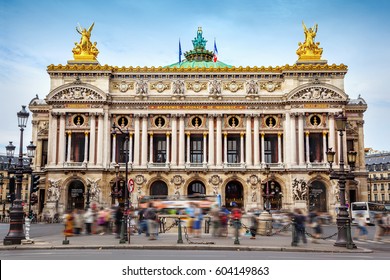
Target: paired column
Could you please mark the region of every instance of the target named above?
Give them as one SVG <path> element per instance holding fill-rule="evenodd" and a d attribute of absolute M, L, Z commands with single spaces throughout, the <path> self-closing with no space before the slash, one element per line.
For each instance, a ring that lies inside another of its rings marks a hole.
<path fill-rule="evenodd" d="M 176 166 L 177 164 L 177 120 L 176 116 L 173 116 L 172 114 L 172 151 L 171 164 L 172 166 Z"/>
<path fill-rule="evenodd" d="M 224 162 L 226 166 L 228 162 L 227 157 L 227 137 L 228 133 L 226 132 L 224 132 Z"/>
<path fill-rule="evenodd" d="M 57 158 L 56 160 L 57 146 L 57 116 L 55 113 L 51 113 L 53 114 L 50 114 L 49 124 L 51 124 L 50 126 L 48 138 L 49 154 L 49 165 L 53 166 L 54 165 L 56 164 Z"/>
<path fill-rule="evenodd" d="M 153 163 L 153 132 L 149 133 L 149 143 L 150 141 L 149 148 L 149 163 Z"/>
<path fill-rule="evenodd" d="M 259 149 L 259 140 L 260 142 L 259 135 L 259 120 L 258 116 L 255 116 L 254 119 L 254 164 L 255 166 L 259 166 L 260 165 L 260 161 L 259 154 L 260 156 Z"/>
<path fill-rule="evenodd" d="M 304 154 L 305 150 L 304 145 L 304 139 L 305 135 L 304 130 L 304 116 L 303 114 L 299 114 L 298 117 L 298 164 L 301 166 L 305 164 Z"/>
<path fill-rule="evenodd" d="M 90 139 L 89 158 L 89 163 L 93 165 L 95 165 L 95 154 L 96 136 L 96 123 L 95 114 L 92 114 L 90 117 Z"/>
<path fill-rule="evenodd" d="M 214 139 L 214 116 L 209 116 L 209 151 L 208 156 L 209 154 L 208 162 L 209 166 L 213 166 L 215 165 L 214 156 L 214 144 L 215 146 Z"/>
<path fill-rule="evenodd" d="M 71 148 L 72 132 L 70 131 L 67 132 L 68 138 L 67 154 L 67 160 L 65 161 L 70 162 L 71 160 Z"/>
<path fill-rule="evenodd" d="M 83 162 L 85 165 L 88 161 L 88 145 L 89 145 L 88 141 L 88 137 L 89 131 L 85 131 L 84 133 L 85 135 L 85 139 L 84 154 L 84 158 Z"/>
<path fill-rule="evenodd" d="M 133 133 L 131 132 L 130 131 L 129 136 L 128 152 L 129 153 L 128 162 L 129 165 L 133 164 L 132 163 L 133 149 Z"/>
<path fill-rule="evenodd" d="M 327 136 L 327 131 L 323 131 L 323 161 L 321 162 L 325 163 L 327 162 L 327 158 L 326 154 L 327 150 L 326 144 L 327 144 L 326 140 Z"/>
<path fill-rule="evenodd" d="M 148 161 L 147 156 L 148 150 L 147 152 L 148 134 L 148 127 L 147 125 L 148 117 L 147 115 L 143 115 L 142 122 L 142 136 L 141 155 L 141 165 L 144 167 L 146 167 Z"/>
<path fill-rule="evenodd" d="M 240 162 L 242 166 L 245 162 L 244 157 L 244 134 L 246 133 L 242 132 L 240 134 L 240 157 L 241 159 Z"/>
<path fill-rule="evenodd" d="M 97 164 L 98 166 L 102 166 L 103 162 L 103 152 L 104 126 L 103 114 L 99 114 L 98 117 L 98 139 L 97 158 Z"/>
<path fill-rule="evenodd" d="M 296 165 L 297 161 L 296 160 L 296 118 L 295 114 L 292 114 L 291 119 L 291 133 L 290 137 L 291 145 L 291 163 L 292 165 Z"/>
<path fill-rule="evenodd" d="M 207 164 L 207 132 L 204 132 L 203 135 L 203 165 L 206 166 Z"/>
<path fill-rule="evenodd" d="M 62 167 L 64 164 L 65 160 L 66 142 L 65 121 L 66 123 L 66 114 L 61 114 L 60 116 L 60 120 L 59 139 L 59 158 L 58 162 Z"/>
<path fill-rule="evenodd" d="M 135 115 L 134 126 L 134 148 L 135 146 L 134 153 L 134 164 L 135 166 L 139 166 L 140 164 L 140 148 L 139 150 L 140 144 L 140 119 L 138 114 L 136 117 Z"/>
<path fill-rule="evenodd" d="M 265 133 L 263 132 L 261 132 L 261 162 L 263 166 L 266 162 L 265 161 L 265 140 L 264 142 Z"/>
<path fill-rule="evenodd" d="M 310 151 L 309 138 L 310 132 L 308 131 L 305 132 L 306 140 L 306 163 L 309 164 L 310 162 Z"/>
<path fill-rule="evenodd" d="M 170 161 L 170 134 L 168 131 L 166 134 L 166 164 L 168 165 Z"/>
<path fill-rule="evenodd" d="M 184 134 L 185 124 L 184 115 L 181 115 L 179 121 L 179 166 L 184 166 L 185 164 L 185 132 Z"/>
<path fill-rule="evenodd" d="M 113 134 L 112 141 L 112 154 L 111 163 L 113 163 L 113 165 L 116 161 L 116 134 Z"/>
<path fill-rule="evenodd" d="M 281 164 L 282 162 L 282 140 L 281 138 L 282 134 L 280 131 L 278 134 L 278 163 Z"/>
<path fill-rule="evenodd" d="M 188 132 L 186 133 L 187 137 L 187 152 L 186 150 L 187 156 L 187 164 L 190 164 L 191 163 L 190 158 L 190 132 Z"/>
<path fill-rule="evenodd" d="M 216 142 L 216 147 L 217 151 L 216 154 L 217 156 L 216 161 L 216 165 L 218 166 L 222 166 L 222 122 L 221 117 L 219 114 L 217 117 Z M 225 148 L 226 152 L 225 156 L 227 155 L 227 134 L 224 135 L 225 144 Z M 225 161 L 226 163 L 227 161 L 227 157 L 225 157 Z"/>
<path fill-rule="evenodd" d="M 246 119 L 246 141 L 245 145 L 246 149 L 245 155 L 246 163 L 247 166 L 251 166 L 253 165 L 252 158 L 252 118 L 251 116 L 247 116 Z"/>

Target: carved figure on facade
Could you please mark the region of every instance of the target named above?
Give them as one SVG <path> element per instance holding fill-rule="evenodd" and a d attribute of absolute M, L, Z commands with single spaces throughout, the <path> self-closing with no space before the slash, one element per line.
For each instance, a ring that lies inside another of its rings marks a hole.
<path fill-rule="evenodd" d="M 81 38 L 79 43 L 75 42 L 75 46 L 72 50 L 75 59 L 84 60 L 95 60 L 99 52 L 96 46 L 97 44 L 96 42 L 92 43 L 90 40 L 92 30 L 94 26 L 94 22 L 88 29 L 84 28 L 83 29 L 80 25 L 76 27 L 76 31 L 81 35 Z"/>
<path fill-rule="evenodd" d="M 46 135 L 48 134 L 49 122 L 47 121 L 40 121 L 38 127 L 38 135 Z"/>
<path fill-rule="evenodd" d="M 82 87 L 73 87 L 61 91 L 52 97 L 53 100 L 83 100 L 81 99 L 88 100 L 102 100 L 103 98 L 101 95 L 94 91 L 90 89 Z"/>
<path fill-rule="evenodd" d="M 99 178 L 95 179 L 91 179 L 87 178 L 87 181 L 90 186 L 90 197 L 91 201 L 95 201 L 98 202 L 100 201 L 100 197 L 101 189 L 99 186 L 98 181 L 101 179 Z"/>
<path fill-rule="evenodd" d="M 148 87 L 147 82 L 143 80 L 140 80 L 136 82 L 136 94 L 142 95 L 146 95 L 148 92 Z"/>
<path fill-rule="evenodd" d="M 213 80 L 211 81 L 209 81 L 209 94 L 212 95 L 220 95 L 221 93 L 221 81 Z"/>
<path fill-rule="evenodd" d="M 258 83 L 256 81 L 252 80 L 251 80 L 247 82 L 246 83 L 246 93 L 249 95 L 258 94 Z"/>
<path fill-rule="evenodd" d="M 259 181 L 259 180 L 258 176 L 253 174 L 247 179 L 247 183 L 249 183 L 251 188 L 251 198 L 252 202 L 256 202 L 257 200 L 257 192 L 258 188 L 257 185 Z"/>
<path fill-rule="evenodd" d="M 303 21 L 302 20 L 303 31 L 304 29 L 305 40 L 302 44 L 301 42 L 298 43 L 299 47 L 297 51 L 296 52 L 299 57 L 299 59 L 308 60 L 319 60 L 321 57 L 323 50 L 322 48 L 319 48 L 319 42 L 315 42 L 314 40 L 316 36 L 318 29 L 318 24 L 316 24 L 311 28 L 307 28 Z"/>
<path fill-rule="evenodd" d="M 343 98 L 337 93 L 329 89 L 321 87 L 311 87 L 300 91 L 295 94 L 290 98 L 293 100 L 307 100 L 311 99 L 322 100 L 327 100 L 331 99 L 336 100 L 340 100 Z"/>
<path fill-rule="evenodd" d="M 334 201 L 336 203 L 340 202 L 340 196 L 339 198 L 340 191 L 338 183 L 336 180 L 331 180 L 331 184 L 333 193 Z"/>
<path fill-rule="evenodd" d="M 185 90 L 185 85 L 183 81 L 179 80 L 174 80 L 176 81 L 173 81 L 172 89 L 172 93 L 175 95 L 183 95 Z"/>
<path fill-rule="evenodd" d="M 56 179 L 58 180 L 52 179 L 48 179 L 50 185 L 48 189 L 48 195 L 47 193 L 48 201 L 53 202 L 58 201 L 60 197 L 61 190 L 61 186 L 60 185 L 61 179 Z"/>
<path fill-rule="evenodd" d="M 298 180 L 295 178 L 292 184 L 293 198 L 295 200 L 305 200 L 307 199 L 308 191 L 307 183 L 302 179 Z"/>

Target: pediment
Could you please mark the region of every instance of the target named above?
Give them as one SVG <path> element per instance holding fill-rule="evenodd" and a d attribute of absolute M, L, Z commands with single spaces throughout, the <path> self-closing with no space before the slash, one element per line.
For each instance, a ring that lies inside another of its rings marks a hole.
<path fill-rule="evenodd" d="M 103 91 L 96 87 L 89 84 L 78 83 L 78 84 L 73 83 L 71 84 L 67 84 L 57 88 L 50 93 L 47 98 L 47 102 L 101 102 L 106 100 L 107 96 Z"/>
<path fill-rule="evenodd" d="M 315 101 L 319 102 L 340 101 L 345 101 L 349 99 L 346 93 L 340 89 L 334 86 L 325 84 L 311 84 L 309 85 L 304 85 L 295 89 L 288 94 L 287 100 L 292 101 Z"/>

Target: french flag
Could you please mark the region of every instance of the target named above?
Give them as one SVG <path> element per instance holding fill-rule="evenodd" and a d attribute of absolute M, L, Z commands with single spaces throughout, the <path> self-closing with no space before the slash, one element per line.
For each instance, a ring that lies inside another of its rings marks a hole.
<path fill-rule="evenodd" d="M 218 58 L 218 52 L 215 39 L 214 40 L 214 48 L 213 57 L 213 61 L 214 63 L 217 62 Z"/>

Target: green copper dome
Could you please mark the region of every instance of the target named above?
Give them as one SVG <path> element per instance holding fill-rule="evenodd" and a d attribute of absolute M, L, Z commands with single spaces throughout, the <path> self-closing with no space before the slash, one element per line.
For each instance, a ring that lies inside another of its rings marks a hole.
<path fill-rule="evenodd" d="M 203 38 L 202 33 L 202 29 L 203 28 L 199 27 L 197 32 L 197 36 L 192 41 L 194 49 L 184 53 L 185 58 L 183 61 L 172 64 L 164 67 L 169 68 L 225 68 L 225 67 L 229 68 L 233 67 L 220 61 L 213 61 L 214 52 L 210 51 L 205 48 L 207 41 Z M 178 52 L 181 52 L 180 48 Z"/>

